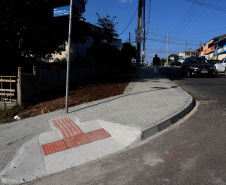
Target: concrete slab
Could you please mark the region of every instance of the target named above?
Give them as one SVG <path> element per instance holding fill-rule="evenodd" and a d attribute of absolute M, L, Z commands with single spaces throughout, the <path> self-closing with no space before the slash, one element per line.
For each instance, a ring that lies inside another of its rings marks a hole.
<path fill-rule="evenodd" d="M 32 139 L 28 142 L 19 150 L 17 155 L 1 173 L 1 179 L 4 184 L 17 184 L 26 182 L 31 181 L 43 176 L 47 175 L 47 171 L 44 160 L 44 156 L 42 152 L 37 135 L 36 137 Z"/>
<path fill-rule="evenodd" d="M 124 147 L 117 142 L 111 137 L 102 140 L 93 142 L 89 144 L 80 146 L 75 148 L 56 153 L 52 155 L 49 155 L 45 157 L 45 161 L 49 175 L 55 173 L 65 170 L 69 168 L 79 166 L 84 164 L 101 158 L 119 151 L 123 149 Z"/>
<path fill-rule="evenodd" d="M 59 130 L 53 130 L 55 131 L 47 132 L 43 133 L 38 136 L 40 144 L 41 145 L 42 145 L 53 142 L 58 141 L 63 139 L 63 137 Z"/>
<path fill-rule="evenodd" d="M 81 122 L 77 123 L 77 124 L 84 133 L 90 132 L 96 130 L 103 128 L 98 124 L 99 123 L 95 120 L 90 120 L 92 121 L 88 121 L 80 123 Z"/>
<path fill-rule="evenodd" d="M 139 129 L 131 127 L 118 124 L 104 121 L 102 120 L 97 120 L 97 121 L 101 127 L 105 129 L 114 139 L 124 147 L 127 147 L 132 145 L 137 142 L 141 140 L 142 133 Z"/>

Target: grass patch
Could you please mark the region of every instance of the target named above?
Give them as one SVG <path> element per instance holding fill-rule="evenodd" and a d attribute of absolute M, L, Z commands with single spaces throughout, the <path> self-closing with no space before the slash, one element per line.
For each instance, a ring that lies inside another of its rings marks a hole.
<path fill-rule="evenodd" d="M 14 116 L 18 115 L 20 111 L 21 112 L 23 109 L 23 107 L 18 105 L 15 106 L 10 108 L 2 109 L 0 109 L 0 124 L 7 123 L 14 121 Z"/>

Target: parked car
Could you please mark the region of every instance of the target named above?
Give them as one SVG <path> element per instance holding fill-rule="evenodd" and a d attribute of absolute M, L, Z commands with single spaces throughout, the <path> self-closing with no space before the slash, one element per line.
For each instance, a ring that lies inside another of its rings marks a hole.
<path fill-rule="evenodd" d="M 182 58 L 177 61 L 181 63 L 185 60 L 185 59 L 186 58 Z"/>
<path fill-rule="evenodd" d="M 182 58 L 177 61 L 170 64 L 170 66 L 181 66 L 181 64 L 185 59 L 186 58 Z"/>
<path fill-rule="evenodd" d="M 216 69 L 216 72 L 219 73 L 224 73 L 226 76 L 226 57 L 224 58 L 214 65 Z"/>
<path fill-rule="evenodd" d="M 210 63 L 203 57 L 188 57 L 190 58 L 186 58 L 181 65 L 181 74 L 183 75 L 187 75 L 189 77 L 196 75 L 209 75 L 213 77 L 214 77 L 216 73 L 215 66 L 211 63 Z"/>
<path fill-rule="evenodd" d="M 207 61 L 213 64 L 219 63 L 220 60 L 216 60 L 210 59 L 212 60 L 209 60 Z"/>

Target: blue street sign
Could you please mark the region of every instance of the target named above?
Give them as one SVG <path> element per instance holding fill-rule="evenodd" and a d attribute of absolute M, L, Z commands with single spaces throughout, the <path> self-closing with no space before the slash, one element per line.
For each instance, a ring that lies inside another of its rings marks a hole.
<path fill-rule="evenodd" d="M 53 17 L 57 17 L 62 16 L 70 15 L 70 5 L 67 6 L 59 7 L 53 9 Z"/>

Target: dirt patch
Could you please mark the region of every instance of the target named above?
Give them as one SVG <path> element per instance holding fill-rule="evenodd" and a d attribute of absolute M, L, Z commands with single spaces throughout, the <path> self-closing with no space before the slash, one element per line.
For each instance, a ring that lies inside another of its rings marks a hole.
<path fill-rule="evenodd" d="M 72 90 L 69 91 L 68 104 L 69 107 L 102 99 L 113 96 L 119 95 L 123 93 L 128 85 L 132 78 L 131 74 L 130 76 L 121 76 L 111 77 L 99 80 L 93 80 L 92 82 L 86 83 L 79 85 L 75 85 Z M 24 109 L 19 111 L 18 116 L 22 118 L 26 118 L 31 117 L 38 115 L 54 111 L 56 110 L 65 109 L 65 89 L 61 89 L 63 90 L 54 91 L 44 97 L 38 97 L 38 101 L 40 102 L 40 98 L 44 100 L 41 103 L 35 103 L 29 105 L 25 105 Z"/>

